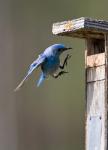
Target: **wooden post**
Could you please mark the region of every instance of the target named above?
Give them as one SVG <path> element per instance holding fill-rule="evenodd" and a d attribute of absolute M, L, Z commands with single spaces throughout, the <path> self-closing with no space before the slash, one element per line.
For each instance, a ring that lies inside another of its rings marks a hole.
<path fill-rule="evenodd" d="M 86 134 L 85 147 L 86 150 L 107 150 L 108 148 L 108 119 L 108 115 L 107 111 L 108 111 L 107 105 L 108 95 L 108 23 L 107 21 L 99 20 L 95 20 L 88 18 L 78 18 L 80 19 L 71 20 L 53 24 L 53 34 L 57 35 L 74 37 L 81 38 L 85 38 L 86 43 L 85 58 L 85 70 L 86 74 L 85 75 L 86 83 L 85 88 L 86 86 L 86 125 L 85 130 Z"/>

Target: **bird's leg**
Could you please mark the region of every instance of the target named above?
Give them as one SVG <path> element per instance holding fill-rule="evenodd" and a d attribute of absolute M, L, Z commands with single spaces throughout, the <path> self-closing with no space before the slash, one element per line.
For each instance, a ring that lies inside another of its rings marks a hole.
<path fill-rule="evenodd" d="M 59 69 L 64 69 L 65 65 L 67 66 L 67 60 L 71 58 L 71 55 L 67 54 L 66 58 L 64 60 L 63 65 L 58 66 L 61 68 Z"/>
<path fill-rule="evenodd" d="M 53 77 L 56 78 L 57 78 L 62 75 L 69 72 L 64 71 L 60 71 L 58 74 L 54 74 Z"/>

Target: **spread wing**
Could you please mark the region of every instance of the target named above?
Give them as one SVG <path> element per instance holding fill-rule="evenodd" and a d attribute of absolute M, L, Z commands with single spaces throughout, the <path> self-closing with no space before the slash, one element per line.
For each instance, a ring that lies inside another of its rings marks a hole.
<path fill-rule="evenodd" d="M 46 57 L 45 56 L 41 54 L 40 56 L 39 54 L 39 56 L 30 66 L 26 76 L 24 78 L 20 83 L 14 90 L 15 91 L 19 90 L 22 86 L 24 83 L 28 78 L 34 70 L 35 69 L 41 65 L 41 64 L 45 62 Z"/>

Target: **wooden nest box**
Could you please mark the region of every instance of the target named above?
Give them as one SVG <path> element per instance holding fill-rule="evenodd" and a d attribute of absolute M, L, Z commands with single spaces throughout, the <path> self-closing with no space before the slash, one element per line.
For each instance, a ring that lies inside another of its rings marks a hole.
<path fill-rule="evenodd" d="M 85 72 L 86 86 L 85 84 L 86 94 L 86 125 L 85 130 L 86 134 L 85 147 L 86 150 L 107 150 L 108 148 L 108 112 L 107 114 L 108 108 L 108 104 L 107 106 L 108 100 L 108 23 L 107 21 L 99 20 L 95 20 L 90 18 L 86 18 L 82 17 L 82 18 L 66 21 L 53 24 L 53 28 L 52 31 L 54 35 L 67 36 L 69 37 L 84 38 L 86 42 L 85 57 Z"/>

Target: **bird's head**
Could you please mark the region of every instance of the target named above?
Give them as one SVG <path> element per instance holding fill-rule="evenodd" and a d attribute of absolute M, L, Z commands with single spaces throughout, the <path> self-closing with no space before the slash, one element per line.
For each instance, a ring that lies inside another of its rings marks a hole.
<path fill-rule="evenodd" d="M 56 53 L 54 54 L 59 55 L 65 51 L 66 51 L 68 50 L 73 48 L 69 47 L 64 46 L 66 45 L 61 44 L 55 44 L 51 46 L 52 48 L 53 53 Z"/>
<path fill-rule="evenodd" d="M 66 51 L 68 50 L 73 48 L 69 47 L 64 46 L 66 45 L 61 44 L 53 44 L 55 45 L 51 45 L 51 46 L 47 48 L 47 52 L 50 53 L 54 54 L 52 55 L 57 55 L 58 56 L 65 51 Z"/>

